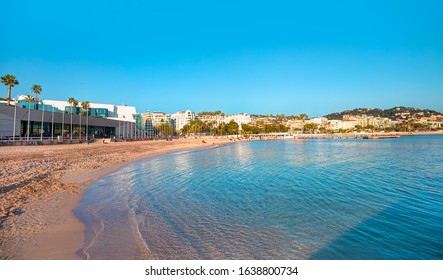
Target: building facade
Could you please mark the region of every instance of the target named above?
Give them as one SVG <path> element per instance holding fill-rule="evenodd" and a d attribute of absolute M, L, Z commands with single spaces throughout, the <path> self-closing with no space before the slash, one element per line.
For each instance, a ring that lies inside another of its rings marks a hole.
<path fill-rule="evenodd" d="M 103 118 L 90 117 L 72 114 L 72 122 L 70 114 L 55 112 L 49 112 L 41 110 L 34 110 L 13 106 L 0 106 L 0 135 L 3 137 L 14 137 L 18 138 L 39 137 L 45 138 L 52 137 L 63 136 L 64 139 L 69 138 L 77 139 L 81 136 L 84 140 L 87 134 L 92 137 L 111 137 L 119 134 L 123 134 L 123 125 L 119 121 Z M 128 135 L 133 133 L 128 130 Z M 126 124 L 129 128 L 129 123 Z"/>
<path fill-rule="evenodd" d="M 89 103 L 89 115 L 91 116 L 105 118 L 109 118 L 124 121 L 135 122 L 136 120 L 135 115 L 137 114 L 135 106 L 118 105 L 97 103 Z M 79 114 L 84 110 L 79 106 L 75 108 L 71 108 L 71 106 L 68 102 L 64 101 L 48 100 L 43 100 L 41 104 L 53 106 L 57 111 L 63 111 L 67 113 L 71 113 L 71 109 L 74 114 Z M 24 97 L 20 95 L 19 99 L 22 104 L 22 102 Z"/>
<path fill-rule="evenodd" d="M 182 111 L 175 113 L 171 115 L 171 122 L 175 128 L 176 131 L 180 131 L 185 125 L 190 123 L 190 122 L 196 118 L 195 115 L 195 113 L 190 110 L 185 110 L 187 111 Z"/>
<path fill-rule="evenodd" d="M 133 106 L 121 106 L 109 104 L 90 103 L 87 111 L 79 107 L 72 107 L 68 102 L 52 100 L 34 101 L 27 102 L 24 96 L 20 96 L 18 99 L 11 102 L 11 106 L 1 106 L 0 125 L 0 135 L 7 137 L 52 137 L 61 136 L 71 138 L 83 138 L 87 135 L 98 137 L 108 137 L 113 136 L 127 138 L 141 137 L 144 133 L 141 123 L 141 117 Z"/>

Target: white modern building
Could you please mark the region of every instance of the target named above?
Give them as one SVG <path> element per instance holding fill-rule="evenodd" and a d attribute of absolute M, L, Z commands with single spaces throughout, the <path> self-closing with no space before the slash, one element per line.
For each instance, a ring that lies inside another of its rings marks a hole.
<path fill-rule="evenodd" d="M 252 120 L 249 114 L 243 113 L 238 113 L 240 114 L 235 114 L 225 117 L 225 122 L 228 123 L 232 120 L 236 122 L 239 126 L 239 130 L 241 130 L 241 125 L 250 123 Z"/>
<path fill-rule="evenodd" d="M 185 125 L 190 123 L 191 121 L 195 119 L 195 113 L 189 110 L 185 110 L 187 111 L 182 111 L 172 114 L 170 118 L 174 125 L 176 131 L 180 131 Z"/>
<path fill-rule="evenodd" d="M 136 108 L 133 106 L 119 105 L 96 103 L 90 103 L 89 106 L 91 110 L 91 114 L 99 117 L 103 117 L 122 121 L 135 122 Z M 50 105 L 62 111 L 69 110 L 71 105 L 65 101 L 48 100 L 44 100 L 41 102 L 45 105 Z M 79 102 L 79 106 L 82 104 Z M 21 96 L 20 95 L 19 100 Z"/>

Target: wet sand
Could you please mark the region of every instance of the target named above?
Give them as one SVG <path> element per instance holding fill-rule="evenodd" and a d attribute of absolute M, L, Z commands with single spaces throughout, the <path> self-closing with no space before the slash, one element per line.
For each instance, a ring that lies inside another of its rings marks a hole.
<path fill-rule="evenodd" d="M 76 253 L 83 245 L 83 239 L 84 225 L 73 215 L 72 210 L 77 206 L 88 186 L 103 176 L 114 172 L 129 163 L 142 159 L 163 154 L 230 143 L 233 141 L 225 138 L 206 138 L 205 143 L 200 139 L 184 139 L 169 141 L 145 141 L 108 143 L 104 144 L 100 141 L 89 145 L 83 144 L 44 146 L 27 146 L 5 147 L 0 148 L 0 259 L 81 259 Z"/>

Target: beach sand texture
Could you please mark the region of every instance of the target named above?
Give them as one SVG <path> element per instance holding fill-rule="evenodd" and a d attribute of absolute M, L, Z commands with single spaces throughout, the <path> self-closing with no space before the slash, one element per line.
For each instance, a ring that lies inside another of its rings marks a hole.
<path fill-rule="evenodd" d="M 169 141 L 144 141 L 109 143 L 104 144 L 100 141 L 89 145 L 83 144 L 43 146 L 26 146 L 4 147 L 0 148 L 0 259 L 80 259 L 76 252 L 83 244 L 83 236 L 84 226 L 75 217 L 72 212 L 81 199 L 83 194 L 89 185 L 103 176 L 116 171 L 126 164 L 145 158 L 167 153 L 225 144 L 233 141 L 225 138 L 206 138 L 205 143 L 201 139 L 184 139 Z"/>

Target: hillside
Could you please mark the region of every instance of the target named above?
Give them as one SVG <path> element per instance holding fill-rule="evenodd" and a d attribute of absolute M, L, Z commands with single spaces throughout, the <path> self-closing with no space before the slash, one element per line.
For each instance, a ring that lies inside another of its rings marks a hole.
<path fill-rule="evenodd" d="M 426 117 L 433 115 L 442 115 L 442 113 L 433 110 L 399 106 L 385 110 L 376 108 L 357 108 L 352 110 L 348 110 L 341 112 L 337 112 L 329 114 L 324 116 L 330 120 L 342 120 L 344 115 L 351 115 L 355 116 L 360 115 L 364 115 L 376 117 L 383 117 L 388 118 L 393 120 L 409 118 Z"/>

